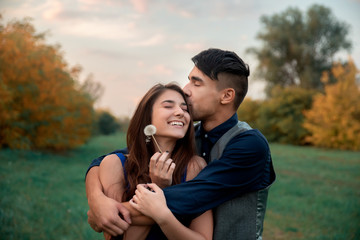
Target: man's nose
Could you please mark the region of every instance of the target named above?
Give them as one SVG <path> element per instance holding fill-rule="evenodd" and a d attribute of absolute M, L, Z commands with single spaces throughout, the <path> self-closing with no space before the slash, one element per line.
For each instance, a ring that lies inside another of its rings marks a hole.
<path fill-rule="evenodd" d="M 190 97 L 191 96 L 191 92 L 189 88 L 189 84 L 191 83 L 189 83 L 185 85 L 183 89 L 184 92 L 187 97 Z"/>

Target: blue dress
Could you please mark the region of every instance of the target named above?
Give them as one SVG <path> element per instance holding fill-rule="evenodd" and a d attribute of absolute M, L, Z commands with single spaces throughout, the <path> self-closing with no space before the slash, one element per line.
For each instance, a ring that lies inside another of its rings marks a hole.
<path fill-rule="evenodd" d="M 151 229 L 146 239 L 147 240 L 167 240 L 167 238 L 160 228 L 157 224 L 154 224 Z M 124 178 L 127 179 L 127 174 L 125 170 L 125 167 L 126 157 L 124 154 L 120 153 L 115 153 L 120 159 L 123 167 L 124 173 Z M 186 168 L 185 171 L 181 178 L 181 183 L 185 182 L 186 180 Z"/>

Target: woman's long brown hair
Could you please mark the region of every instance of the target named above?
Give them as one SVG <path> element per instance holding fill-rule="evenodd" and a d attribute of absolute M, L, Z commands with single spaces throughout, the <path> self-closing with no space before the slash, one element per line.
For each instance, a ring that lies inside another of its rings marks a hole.
<path fill-rule="evenodd" d="M 158 84 L 151 88 L 144 96 L 140 102 L 130 122 L 127 134 L 127 143 L 129 154 L 125 166 L 125 170 L 127 175 L 126 184 L 126 190 L 123 196 L 123 201 L 128 201 L 134 195 L 137 185 L 141 183 L 150 183 L 151 181 L 149 174 L 149 163 L 150 159 L 155 152 L 155 148 L 152 141 L 146 144 L 146 137 L 143 131 L 145 127 L 151 123 L 152 110 L 155 102 L 160 95 L 167 90 L 172 90 L 180 93 L 186 103 L 187 103 L 185 94 L 178 85 L 170 83 L 166 85 Z M 178 139 L 171 155 L 172 160 L 176 165 L 173 175 L 173 184 L 179 184 L 188 164 L 193 156 L 195 155 L 195 146 L 193 122 L 191 117 L 189 124 L 189 126 L 184 138 Z"/>

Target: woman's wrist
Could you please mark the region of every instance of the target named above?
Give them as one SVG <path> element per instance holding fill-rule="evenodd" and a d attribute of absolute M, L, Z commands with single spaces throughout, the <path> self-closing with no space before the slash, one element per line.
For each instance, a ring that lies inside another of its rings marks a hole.
<path fill-rule="evenodd" d="M 173 216 L 172 213 L 169 208 L 166 207 L 164 208 L 160 211 L 157 212 L 153 219 L 154 219 L 155 222 L 160 226 L 168 221 L 171 216 Z"/>

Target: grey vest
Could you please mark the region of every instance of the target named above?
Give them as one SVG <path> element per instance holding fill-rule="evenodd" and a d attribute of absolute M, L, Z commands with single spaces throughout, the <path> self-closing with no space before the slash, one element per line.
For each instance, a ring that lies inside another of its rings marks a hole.
<path fill-rule="evenodd" d="M 244 194 L 241 196 L 226 202 L 213 209 L 214 215 L 214 240 L 232 240 L 243 239 L 262 240 L 263 223 L 266 209 L 266 207 L 269 186 L 267 188 L 254 192 Z M 224 149 L 229 141 L 234 137 L 240 133 L 252 129 L 247 123 L 238 121 L 238 124 L 229 130 L 216 142 L 211 151 L 210 156 L 210 162 L 221 157 Z M 198 152 L 200 150 L 201 142 L 200 138 L 196 140 Z"/>

